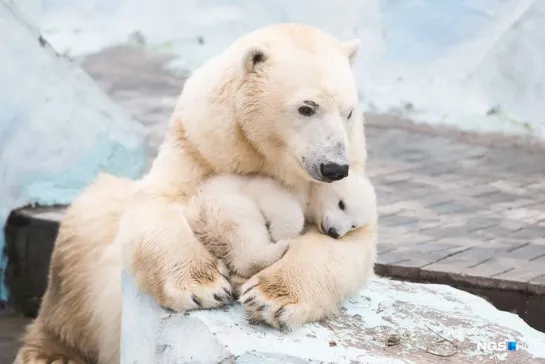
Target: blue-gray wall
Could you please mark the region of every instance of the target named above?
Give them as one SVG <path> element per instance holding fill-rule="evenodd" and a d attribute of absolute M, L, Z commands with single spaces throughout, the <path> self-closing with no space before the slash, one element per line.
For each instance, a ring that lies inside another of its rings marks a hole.
<path fill-rule="evenodd" d="M 0 68 L 0 158 L 0 224 L 5 222 L 11 210 L 33 203 L 45 205 L 69 203 L 78 192 L 100 171 L 105 171 L 118 175 L 130 177 L 139 177 L 146 166 L 146 144 L 145 131 L 107 98 L 91 79 L 77 65 L 69 63 L 59 56 L 47 45 L 42 45 L 38 39 L 39 35 L 27 24 L 28 18 L 6 0 L 0 0 L 0 57 L 2 64 Z M 4 257 L 0 255 L 0 300 L 5 300 L 9 296 L 3 283 L 3 272 L 6 262 Z M 0 253 L 4 250 L 4 235 L 0 233 Z"/>

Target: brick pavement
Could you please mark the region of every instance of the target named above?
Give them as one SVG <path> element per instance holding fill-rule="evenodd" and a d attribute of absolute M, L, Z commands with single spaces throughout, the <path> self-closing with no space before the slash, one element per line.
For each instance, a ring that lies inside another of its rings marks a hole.
<path fill-rule="evenodd" d="M 380 221 L 379 263 L 404 268 L 416 268 L 430 272 L 439 271 L 472 277 L 493 278 L 497 284 L 530 291 L 537 289 L 533 284 L 545 283 L 545 154 L 524 152 L 516 149 L 497 149 L 468 144 L 443 137 L 426 135 L 395 129 L 367 127 L 369 149 L 369 173 L 378 192 Z M 415 269 L 405 271 L 415 273 Z"/>

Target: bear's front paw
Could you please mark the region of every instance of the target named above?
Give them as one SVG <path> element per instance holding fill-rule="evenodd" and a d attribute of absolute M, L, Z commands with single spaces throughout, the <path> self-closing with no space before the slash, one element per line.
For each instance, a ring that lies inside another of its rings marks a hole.
<path fill-rule="evenodd" d="M 186 272 L 176 272 L 176 274 L 169 274 L 165 279 L 161 290 L 155 297 L 159 304 L 165 308 L 178 312 L 197 309 L 216 308 L 231 303 L 233 296 L 232 288 L 228 278 L 228 271 L 224 263 L 219 260 L 212 260 L 193 265 L 192 267 L 188 267 Z"/>
<path fill-rule="evenodd" d="M 337 308 L 319 303 L 312 304 L 311 300 L 303 299 L 304 293 L 304 288 L 296 284 L 290 283 L 288 280 L 282 279 L 280 275 L 276 274 L 274 269 L 266 269 L 253 277 L 242 286 L 240 291 L 242 292 L 239 301 L 243 306 L 247 318 L 250 322 L 255 323 L 264 322 L 278 329 L 294 330 L 306 323 L 319 320 L 329 315 L 329 314 Z"/>

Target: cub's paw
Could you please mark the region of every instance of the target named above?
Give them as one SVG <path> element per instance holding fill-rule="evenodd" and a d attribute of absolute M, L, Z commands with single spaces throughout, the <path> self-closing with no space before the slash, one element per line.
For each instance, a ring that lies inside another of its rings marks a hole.
<path fill-rule="evenodd" d="M 177 312 L 191 310 L 213 308 L 222 306 L 231 303 L 233 299 L 233 293 L 229 277 L 229 273 L 223 262 L 219 260 L 209 260 L 198 264 L 194 264 L 182 270 L 173 272 L 166 277 L 160 291 L 154 296 L 159 304 L 163 307 Z"/>
<path fill-rule="evenodd" d="M 263 247 L 260 247 L 260 258 L 257 263 L 261 270 L 275 263 L 281 259 L 287 252 L 290 246 L 290 240 L 280 240 L 275 243 L 270 243 Z"/>
<path fill-rule="evenodd" d="M 303 230 L 305 221 L 304 216 L 302 212 L 298 213 L 288 213 L 287 216 L 284 210 L 284 215 L 280 217 L 276 217 L 271 222 L 266 225 L 272 240 L 272 241 L 276 242 L 281 241 L 287 239 L 293 239 L 299 236 Z"/>
<path fill-rule="evenodd" d="M 302 300 L 295 287 L 290 285 L 286 280 L 265 270 L 253 277 L 241 287 L 241 294 L 239 301 L 243 306 L 247 319 L 252 323 L 256 323 L 263 322 L 278 329 L 283 329 L 290 330 L 298 328 L 304 324 L 321 318 L 320 309 L 317 310 Z"/>

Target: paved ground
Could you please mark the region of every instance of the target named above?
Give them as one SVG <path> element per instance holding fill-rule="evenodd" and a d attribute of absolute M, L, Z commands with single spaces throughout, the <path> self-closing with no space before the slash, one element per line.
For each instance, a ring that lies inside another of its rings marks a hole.
<path fill-rule="evenodd" d="M 465 144 L 451 139 L 413 133 L 402 130 L 369 127 L 367 131 L 370 155 L 369 172 L 379 194 L 380 229 L 379 262 L 407 267 L 417 267 L 432 271 L 441 271 L 516 281 L 525 284 L 530 282 L 545 284 L 545 154 L 533 154 L 511 149 L 494 149 Z"/>
<path fill-rule="evenodd" d="M 426 128 L 426 133 L 416 132 L 414 126 L 404 128 L 402 123 L 393 128 L 388 120 L 378 117 L 370 117 L 367 132 L 369 155 L 369 173 L 378 191 L 380 220 L 379 266 L 386 267 L 393 276 L 444 274 L 476 281 L 482 286 L 489 285 L 535 293 L 545 293 L 545 149 L 526 150 L 508 147 L 496 148 L 482 145 L 486 138 L 473 138 L 471 144 L 460 141 L 457 134 L 434 133 L 433 129 Z M 118 103 L 151 130 L 150 159 L 160 143 L 173 106 L 183 81 L 162 71 L 161 64 L 166 59 L 159 57 L 149 57 L 138 51 L 127 49 L 113 49 L 87 59 L 83 66 Z M 7 325 L 21 326 L 21 320 L 15 317 L 9 320 L 0 317 L 0 349 L 13 339 L 2 337 Z"/>
<path fill-rule="evenodd" d="M 0 308 L 0 364 L 12 364 L 17 350 L 19 346 L 19 339 L 23 333 L 24 327 L 30 320 L 13 313 L 2 313 Z"/>

